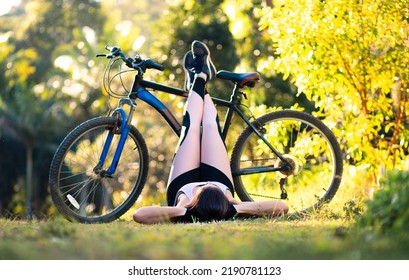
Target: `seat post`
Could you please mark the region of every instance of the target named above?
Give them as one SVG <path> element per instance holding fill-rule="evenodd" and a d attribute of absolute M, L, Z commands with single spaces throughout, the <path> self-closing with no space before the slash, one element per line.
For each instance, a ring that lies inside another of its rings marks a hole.
<path fill-rule="evenodd" d="M 230 101 L 231 103 L 236 105 L 240 103 L 241 99 L 241 97 L 239 93 L 241 92 L 240 90 L 240 86 L 239 88 L 238 83 L 235 83 L 234 88 L 232 92 Z"/>
<path fill-rule="evenodd" d="M 224 142 L 233 117 L 234 112 L 241 101 L 240 90 L 238 83 L 235 83 L 235 85 L 231 95 L 230 104 L 227 109 L 225 120 L 222 129 L 222 136 Z"/>

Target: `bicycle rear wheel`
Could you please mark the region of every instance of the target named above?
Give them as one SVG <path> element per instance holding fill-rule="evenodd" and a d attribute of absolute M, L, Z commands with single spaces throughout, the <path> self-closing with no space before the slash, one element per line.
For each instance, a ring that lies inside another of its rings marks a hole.
<path fill-rule="evenodd" d="M 94 169 L 98 162 L 108 133 L 120 125 L 117 117 L 98 117 L 85 122 L 69 133 L 57 149 L 51 164 L 49 178 L 51 196 L 58 210 L 70 220 L 86 223 L 99 223 L 110 222 L 120 217 L 132 206 L 140 194 L 146 181 L 148 170 L 148 152 L 146 144 L 142 136 L 136 128 L 132 127 L 126 140 L 122 154 L 115 173 L 109 177 L 101 175 L 101 172 L 95 172 Z M 106 165 L 110 164 L 121 134 L 114 134 L 113 140 L 106 159 Z"/>
<path fill-rule="evenodd" d="M 318 119 L 308 114 L 302 112 L 289 110 L 276 111 L 257 118 L 253 123 L 258 130 L 268 141 L 290 164 L 292 169 L 287 171 L 279 170 L 283 163 L 251 128 L 247 127 L 241 134 L 236 142 L 232 152 L 231 165 L 236 193 L 242 201 L 257 201 L 271 199 L 284 199 L 289 207 L 289 214 L 301 214 L 320 207 L 324 203 L 329 201 L 333 198 L 339 187 L 341 181 L 343 165 L 342 154 L 338 143 L 335 137 L 328 127 Z"/>

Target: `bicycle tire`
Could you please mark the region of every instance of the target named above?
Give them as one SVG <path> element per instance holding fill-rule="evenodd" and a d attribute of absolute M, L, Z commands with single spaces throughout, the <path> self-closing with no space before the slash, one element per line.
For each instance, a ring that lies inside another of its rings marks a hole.
<path fill-rule="evenodd" d="M 234 182 L 235 192 L 242 201 L 258 201 L 268 199 L 283 199 L 289 206 L 288 215 L 297 214 L 304 214 L 314 209 L 320 208 L 323 204 L 332 200 L 338 189 L 342 178 L 343 166 L 342 154 L 338 141 L 330 129 L 320 120 L 307 113 L 290 110 L 282 110 L 263 115 L 252 122 L 277 151 L 290 161 L 294 171 L 283 172 L 281 171 L 256 173 L 245 175 L 245 168 L 252 168 L 256 170 L 265 167 L 280 167 L 283 163 L 256 134 L 250 126 L 246 127 L 236 141 L 232 151 L 231 166 Z M 280 189 L 280 181 L 283 177 L 286 181 L 284 187 L 286 194 Z"/>
<path fill-rule="evenodd" d="M 68 134 L 59 146 L 53 158 L 50 168 L 49 180 L 51 197 L 57 209 L 69 220 L 84 223 L 105 223 L 113 221 L 119 218 L 133 205 L 140 194 L 147 179 L 149 159 L 147 146 L 140 132 L 132 126 L 127 137 L 123 151 L 115 173 L 110 178 L 96 174 L 93 170 L 97 163 L 108 131 L 118 126 L 120 121 L 117 117 L 98 117 L 89 120 L 79 125 Z M 111 147 L 108 153 L 106 164 L 110 164 L 120 134 L 115 134 Z"/>

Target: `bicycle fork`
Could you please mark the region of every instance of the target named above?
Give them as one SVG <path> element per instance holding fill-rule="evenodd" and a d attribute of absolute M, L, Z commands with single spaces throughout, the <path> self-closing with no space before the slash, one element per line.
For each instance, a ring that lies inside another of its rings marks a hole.
<path fill-rule="evenodd" d="M 135 109 L 136 103 L 127 97 L 120 99 L 117 107 L 112 114 L 112 116 L 116 116 L 118 118 L 120 125 L 119 127 L 115 126 L 111 129 L 110 128 L 106 139 L 97 165 L 93 169 L 94 173 L 99 175 L 102 177 L 107 177 L 111 178 L 115 172 L 118 164 L 127 138 L 131 127 L 131 122 L 133 113 Z M 120 134 L 120 138 L 113 157 L 108 169 L 104 170 L 103 168 L 115 134 Z M 128 116 L 123 108 L 124 104 L 129 105 L 130 109 L 128 114 Z"/>

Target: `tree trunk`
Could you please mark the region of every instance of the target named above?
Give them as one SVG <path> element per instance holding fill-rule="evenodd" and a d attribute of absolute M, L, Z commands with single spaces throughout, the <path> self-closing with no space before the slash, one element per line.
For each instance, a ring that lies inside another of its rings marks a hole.
<path fill-rule="evenodd" d="M 268 8 L 269 7 L 273 8 L 273 1 L 271 0 L 265 0 L 265 4 Z"/>

